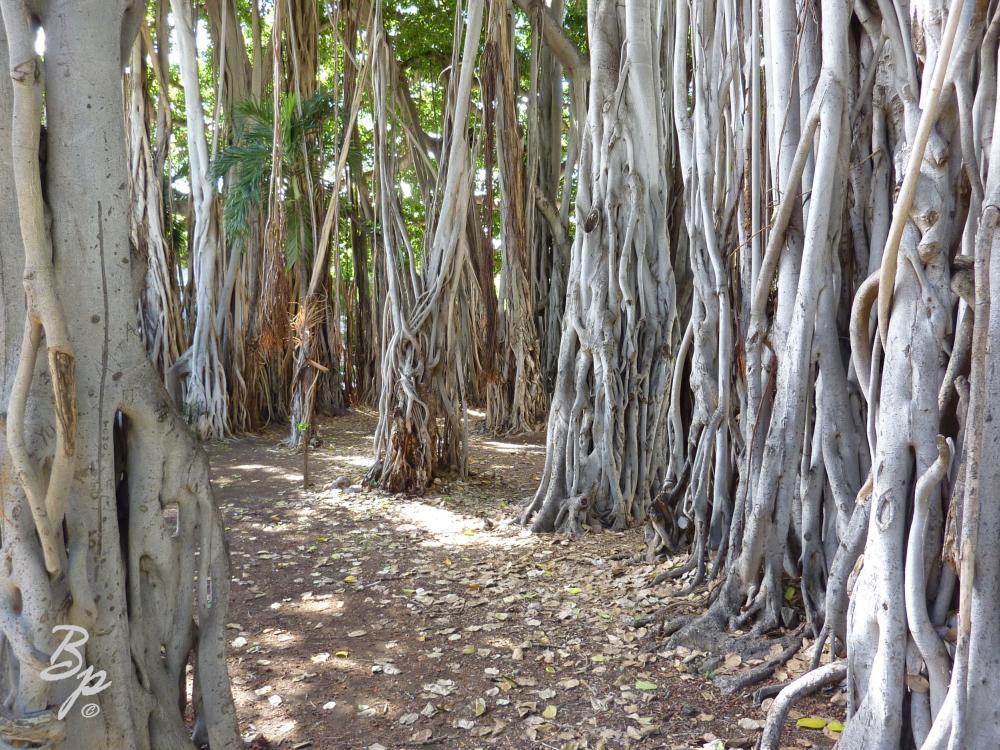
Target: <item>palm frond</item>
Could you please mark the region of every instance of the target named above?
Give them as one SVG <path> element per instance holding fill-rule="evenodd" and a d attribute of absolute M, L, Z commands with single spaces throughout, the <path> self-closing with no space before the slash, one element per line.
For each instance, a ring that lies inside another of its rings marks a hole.
<path fill-rule="evenodd" d="M 210 167 L 214 179 L 227 178 L 223 216 L 227 234 L 236 239 L 246 239 L 255 210 L 265 211 L 266 197 L 272 170 L 274 135 L 274 108 L 271 100 L 266 97 L 259 100 L 248 97 L 234 106 L 234 142 L 223 150 Z M 322 171 L 322 159 L 309 159 L 305 164 L 301 146 L 307 137 L 320 131 L 334 110 L 334 100 L 328 93 L 321 92 L 297 102 L 296 97 L 287 96 L 280 102 L 282 138 L 281 160 L 286 182 L 290 175 L 301 174 L 307 167 L 318 174 Z M 298 237 L 290 231 L 287 250 L 289 267 L 299 258 Z M 289 195 L 285 201 L 295 201 Z"/>

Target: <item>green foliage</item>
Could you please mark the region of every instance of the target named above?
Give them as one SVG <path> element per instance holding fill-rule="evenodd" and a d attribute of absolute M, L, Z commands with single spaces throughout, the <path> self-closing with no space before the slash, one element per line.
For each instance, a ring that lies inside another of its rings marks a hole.
<path fill-rule="evenodd" d="M 211 167 L 214 178 L 228 177 L 223 215 L 225 230 L 230 239 L 245 242 L 253 224 L 255 213 L 264 209 L 270 185 L 274 145 L 274 114 L 271 99 L 257 100 L 250 98 L 237 104 L 234 113 L 234 136 L 232 144 L 222 151 Z M 300 203 L 303 199 L 300 181 L 307 169 L 313 171 L 314 182 L 318 182 L 317 167 L 324 159 L 306 159 L 306 154 L 313 151 L 312 147 L 302 149 L 306 141 L 319 134 L 325 122 L 332 116 L 334 104 L 331 95 L 322 92 L 300 101 L 297 97 L 286 96 L 281 103 L 280 124 L 282 132 L 282 146 L 280 151 L 282 178 L 281 190 L 289 216 L 288 247 L 288 262 L 291 266 L 299 256 Z"/>
<path fill-rule="evenodd" d="M 566 12 L 563 27 L 567 37 L 575 44 L 582 54 L 586 55 L 588 51 L 587 36 L 587 5 L 585 0 L 572 0 L 566 4 Z"/>
<path fill-rule="evenodd" d="M 453 27 L 455 7 L 453 0 L 403 0 L 386 9 L 386 27 L 394 50 L 404 69 L 417 79 L 437 79 L 444 68 L 450 65 L 453 41 Z"/>

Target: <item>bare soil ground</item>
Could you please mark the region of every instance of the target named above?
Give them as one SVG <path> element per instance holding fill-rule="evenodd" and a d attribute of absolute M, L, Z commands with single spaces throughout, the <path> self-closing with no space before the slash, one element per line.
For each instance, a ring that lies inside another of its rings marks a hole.
<path fill-rule="evenodd" d="M 702 655 L 684 650 L 665 651 L 636 620 L 647 615 L 697 608 L 701 600 L 672 598 L 669 584 L 651 588 L 648 582 L 665 568 L 617 558 L 642 550 L 642 531 L 592 533 L 579 539 L 529 535 L 512 521 L 523 501 L 535 489 L 544 459 L 544 434 L 501 440 L 473 434 L 469 480 L 443 482 L 421 499 L 363 491 L 359 482 L 370 462 L 375 414 L 361 410 L 320 423 L 321 446 L 309 455 L 314 487 L 302 489 L 301 456 L 280 447 L 281 431 L 225 442 L 211 447 L 215 486 L 228 526 L 234 582 L 229 618 L 230 666 L 241 725 L 254 747 L 323 750 L 450 748 L 545 748 L 563 750 L 635 748 L 751 748 L 764 713 L 747 695 L 725 697 L 712 685 L 711 676 L 747 667 L 730 661 L 706 675 L 699 672 Z M 812 698 L 793 713 L 782 744 L 789 747 L 831 746 L 836 733 L 795 728 L 796 717 L 843 718 L 840 696 Z M 805 666 L 798 658 L 788 666 L 791 675 Z M 333 486 L 342 477 L 352 486 Z"/>

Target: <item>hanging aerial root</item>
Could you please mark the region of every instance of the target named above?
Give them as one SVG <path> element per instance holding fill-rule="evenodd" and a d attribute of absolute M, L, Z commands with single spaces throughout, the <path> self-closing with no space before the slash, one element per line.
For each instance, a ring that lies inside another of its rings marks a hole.
<path fill-rule="evenodd" d="M 847 676 L 847 662 L 842 660 L 822 666 L 816 670 L 806 673 L 783 688 L 774 701 L 768 714 L 763 732 L 757 750 L 778 750 L 779 742 L 782 728 L 789 712 L 796 701 L 826 686 L 838 682 Z"/>
<path fill-rule="evenodd" d="M 827 589 L 823 625 L 816 639 L 811 664 L 812 669 L 818 668 L 827 640 L 831 642 L 831 653 L 836 655 L 838 651 L 838 643 L 843 644 L 846 638 L 846 627 L 848 600 L 848 579 L 864 548 L 866 539 L 871 507 L 870 499 L 873 485 L 872 476 L 870 472 L 867 481 L 858 494 L 858 498 L 845 538 L 841 540 L 833 560 L 827 580 Z"/>
<path fill-rule="evenodd" d="M 24 286 L 27 309 L 24 343 L 8 410 L 7 434 L 12 463 L 27 497 L 41 542 L 47 570 L 55 576 L 61 572 L 64 564 L 62 548 L 56 530 L 61 526 L 67 496 L 73 479 L 77 422 L 74 356 L 65 316 L 56 287 L 51 245 L 45 218 L 45 205 L 39 157 L 41 133 L 43 87 L 41 62 L 34 48 L 36 36 L 31 13 L 26 3 L 15 0 L 3 0 L 0 6 L 8 39 L 11 77 L 13 84 L 11 137 L 13 156 L 13 171 L 19 223 L 24 249 Z M 24 432 L 25 412 L 36 359 L 44 333 L 56 418 L 56 446 L 47 484 L 39 476 L 28 453 Z"/>
<path fill-rule="evenodd" d="M 910 213 L 916 194 L 926 147 L 939 114 L 939 108 L 946 79 L 949 75 L 953 44 L 961 17 L 964 0 L 957 0 L 950 9 L 942 38 L 940 51 L 937 57 L 929 90 L 923 98 L 923 107 L 906 166 L 902 183 L 893 211 L 892 220 L 879 271 L 878 288 L 878 317 L 879 333 L 883 347 L 887 342 L 892 301 L 896 279 L 899 249 L 905 227 L 911 220 Z"/>
<path fill-rule="evenodd" d="M 852 306 L 849 329 L 853 362 L 860 386 L 865 399 L 870 403 L 869 384 L 871 369 L 872 352 L 869 343 L 869 328 L 871 316 L 871 308 L 878 294 L 879 272 L 875 271 L 860 285 L 854 298 Z"/>
<path fill-rule="evenodd" d="M 914 507 L 906 553 L 904 593 L 908 625 L 911 636 L 928 670 L 931 708 L 935 714 L 939 711 L 947 691 L 950 674 L 951 660 L 943 642 L 936 632 L 927 610 L 927 587 L 925 575 L 924 554 L 931 492 L 942 482 L 949 469 L 953 452 L 953 442 L 938 434 L 937 441 L 938 457 L 916 482 Z"/>

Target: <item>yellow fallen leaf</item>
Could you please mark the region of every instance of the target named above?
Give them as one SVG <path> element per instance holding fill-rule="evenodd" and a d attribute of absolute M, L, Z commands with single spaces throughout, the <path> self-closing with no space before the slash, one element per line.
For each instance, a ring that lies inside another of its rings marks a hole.
<path fill-rule="evenodd" d="M 337 651 L 335 655 L 338 658 L 346 658 L 349 656 L 349 652 L 345 650 L 340 650 L 342 651 Z"/>
<path fill-rule="evenodd" d="M 821 730 L 826 726 L 827 722 L 823 719 L 815 717 L 804 717 L 797 720 L 796 726 L 800 728 Z"/>
<path fill-rule="evenodd" d="M 835 720 L 829 722 L 825 728 L 833 732 L 842 732 L 845 726 L 840 722 Z"/>
<path fill-rule="evenodd" d="M 355 575 L 349 575 L 344 578 L 345 583 L 352 585 L 356 583 L 357 579 Z"/>
<path fill-rule="evenodd" d="M 542 713 L 542 716 L 546 719 L 552 720 L 556 718 L 559 709 L 555 706 L 550 704 L 546 706 L 546 707 Z"/>

